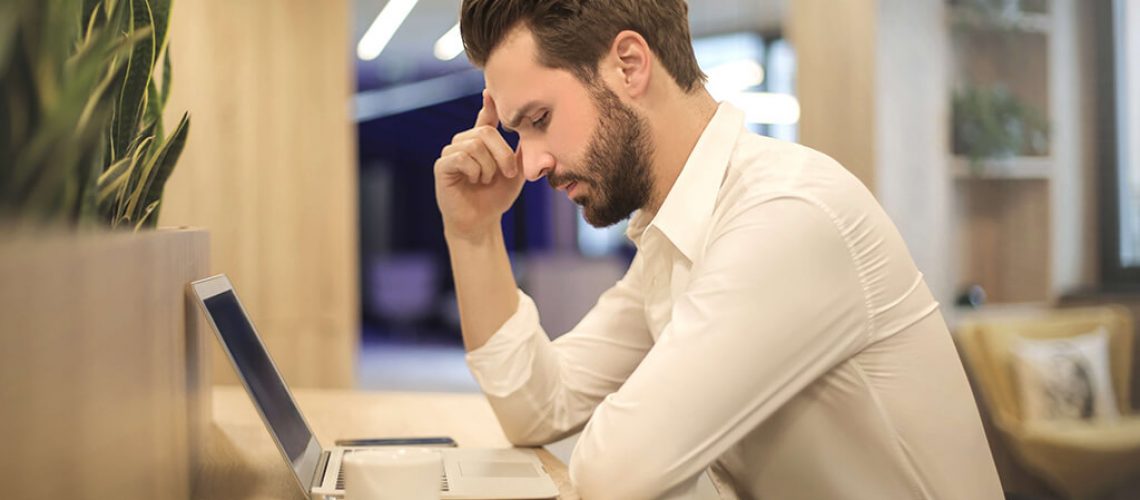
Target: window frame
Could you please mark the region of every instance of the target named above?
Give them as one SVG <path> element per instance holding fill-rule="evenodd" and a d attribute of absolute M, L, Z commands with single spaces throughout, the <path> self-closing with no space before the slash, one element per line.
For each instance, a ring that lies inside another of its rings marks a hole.
<path fill-rule="evenodd" d="M 1124 265 L 1120 248 L 1122 235 L 1120 205 L 1123 187 L 1121 180 L 1121 137 L 1119 109 L 1123 102 L 1118 75 L 1123 69 L 1119 66 L 1123 62 L 1118 51 L 1118 41 L 1122 34 L 1118 28 L 1119 2 L 1128 0 L 1100 0 L 1095 3 L 1095 12 L 1098 78 L 1097 85 L 1097 111 L 1099 131 L 1097 141 L 1098 155 L 1100 243 L 1100 275 L 1102 288 L 1109 290 L 1121 290 L 1134 291 L 1140 290 L 1140 265 Z"/>

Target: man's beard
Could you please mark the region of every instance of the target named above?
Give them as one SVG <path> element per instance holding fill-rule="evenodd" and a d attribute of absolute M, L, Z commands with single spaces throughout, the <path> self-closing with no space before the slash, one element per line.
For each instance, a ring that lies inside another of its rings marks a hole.
<path fill-rule="evenodd" d="M 596 227 L 607 227 L 628 218 L 632 212 L 645 206 L 649 200 L 653 184 L 653 176 L 650 166 L 653 150 L 647 131 L 649 126 L 636 111 L 622 103 L 618 96 L 602 84 L 591 86 L 590 93 L 600 115 L 599 125 L 595 130 L 584 158 L 585 174 L 571 172 L 547 177 L 551 186 L 562 186 L 574 182 L 589 186 L 588 194 L 578 196 L 573 200 L 582 206 L 586 221 Z"/>

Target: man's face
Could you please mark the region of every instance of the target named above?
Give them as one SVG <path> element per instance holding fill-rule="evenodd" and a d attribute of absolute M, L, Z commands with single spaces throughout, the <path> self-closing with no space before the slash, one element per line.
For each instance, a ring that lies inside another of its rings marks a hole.
<path fill-rule="evenodd" d="M 485 69 L 487 86 L 504 127 L 518 132 L 524 174 L 532 181 L 546 176 L 552 187 L 565 191 L 572 200 L 582 206 L 586 220 L 594 226 L 603 227 L 619 222 L 648 202 L 653 182 L 650 164 L 653 152 L 646 121 L 607 87 L 601 79 L 590 85 L 585 84 L 568 71 L 547 68 L 537 63 L 536 48 L 529 31 L 520 29 L 511 34 L 490 56 Z"/>

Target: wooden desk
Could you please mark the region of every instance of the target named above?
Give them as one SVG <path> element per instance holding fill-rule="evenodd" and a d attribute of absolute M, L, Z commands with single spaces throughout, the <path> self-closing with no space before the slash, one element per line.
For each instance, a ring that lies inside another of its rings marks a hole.
<path fill-rule="evenodd" d="M 451 436 L 463 447 L 510 447 L 485 399 L 477 394 L 389 393 L 302 389 L 294 391 L 294 396 L 323 446 L 330 446 L 338 438 L 436 436 Z M 194 473 L 194 498 L 213 500 L 255 500 L 306 499 L 299 489 L 243 388 L 235 386 L 214 387 L 213 400 L 213 421 L 205 445 L 203 462 Z M 538 449 L 538 455 L 558 486 L 563 500 L 577 500 L 578 496 L 571 486 L 565 464 L 544 449 Z"/>

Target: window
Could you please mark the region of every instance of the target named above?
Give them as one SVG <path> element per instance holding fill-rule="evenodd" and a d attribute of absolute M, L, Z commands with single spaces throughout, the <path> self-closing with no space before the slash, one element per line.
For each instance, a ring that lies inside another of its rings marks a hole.
<path fill-rule="evenodd" d="M 1100 94 L 1101 138 L 1099 149 L 1102 170 L 1101 181 L 1102 227 L 1102 279 L 1105 287 L 1140 286 L 1140 3 L 1132 0 L 1107 0 L 1102 2 L 1098 18 L 1100 53 L 1106 55 L 1101 60 L 1107 67 L 1101 70 Z"/>

